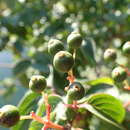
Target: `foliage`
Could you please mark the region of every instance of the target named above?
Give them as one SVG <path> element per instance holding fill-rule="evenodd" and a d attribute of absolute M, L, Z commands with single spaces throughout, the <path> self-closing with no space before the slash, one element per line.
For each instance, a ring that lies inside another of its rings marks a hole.
<path fill-rule="evenodd" d="M 13 56 L 12 76 L 8 83 L 6 79 L 0 82 L 6 88 L 2 96 L 6 96 L 14 93 L 14 88 L 17 89 L 17 83 L 20 83 L 24 87 L 27 92 L 21 100 L 18 106 L 21 115 L 28 115 L 33 109 L 37 115 L 44 118 L 45 117 L 46 109 L 45 100 L 43 94 L 38 94 L 29 90 L 29 81 L 32 75 L 42 75 L 46 77 L 47 85 L 45 91 L 48 95 L 48 101 L 52 108 L 51 115 L 51 120 L 55 123 L 68 127 L 66 124 L 70 124 L 74 127 L 81 127 L 82 129 L 99 130 L 107 130 L 111 129 L 116 130 L 120 129 L 125 130 L 130 129 L 130 125 L 128 123 L 130 119 L 128 115 L 130 114 L 129 108 L 127 103 L 130 99 L 129 92 L 130 75 L 129 70 L 130 66 L 129 53 L 125 54 L 122 49 L 123 45 L 129 40 L 130 28 L 129 24 L 130 18 L 130 0 L 120 0 L 116 1 L 108 0 L 63 0 L 35 0 L 37 1 L 29 0 L 0 0 L 0 51 L 10 51 Z M 51 55 L 48 51 L 48 42 L 52 39 L 57 39 L 63 42 L 64 48 L 65 50 L 70 52 L 75 58 L 75 63 L 73 67 L 73 74 L 76 79 L 75 80 L 83 85 L 86 91 L 84 96 L 81 100 L 77 100 L 79 109 L 71 109 L 71 108 L 66 101 L 66 93 L 64 89 L 71 85 L 67 78 L 68 74 L 66 73 L 59 72 L 54 68 L 53 63 L 54 55 Z M 75 57 L 72 48 L 69 48 L 67 42 L 67 38 L 72 31 L 77 31 L 81 34 L 83 41 L 81 46 L 76 51 Z M 11 129 L 14 130 L 24 129 L 35 130 L 41 129 L 43 125 L 36 121 L 22 120 Z M 112 70 L 119 66 L 124 68 L 127 75 L 124 81 L 120 82 L 120 83 L 113 80 L 111 74 Z M 116 54 L 113 61 L 106 62 L 103 55 L 106 49 L 112 48 Z M 82 122 L 77 123 L 78 116 L 74 117 L 73 121 L 69 122 L 66 116 L 66 112 L 68 107 L 72 113 L 79 113 L 73 115 L 79 115 Z M 75 125 L 79 123 L 79 126 Z"/>

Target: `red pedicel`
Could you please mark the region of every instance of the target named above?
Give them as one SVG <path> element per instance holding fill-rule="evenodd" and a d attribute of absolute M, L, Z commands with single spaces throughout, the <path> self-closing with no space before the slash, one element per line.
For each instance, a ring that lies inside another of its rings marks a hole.
<path fill-rule="evenodd" d="M 50 105 L 48 102 L 48 95 L 45 95 L 44 97 L 45 101 L 46 111 L 46 119 L 44 119 L 38 116 L 33 112 L 32 111 L 30 115 L 32 118 L 33 119 L 39 122 L 40 123 L 44 124 L 44 128 L 43 126 L 42 130 L 47 130 L 47 128 L 53 128 L 61 130 L 64 130 L 64 127 L 60 125 L 53 123 L 50 119 L 51 106 Z"/>

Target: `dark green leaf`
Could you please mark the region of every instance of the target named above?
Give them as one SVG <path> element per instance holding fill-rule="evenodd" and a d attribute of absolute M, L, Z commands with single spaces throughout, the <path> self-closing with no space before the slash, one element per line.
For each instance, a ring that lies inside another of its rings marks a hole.
<path fill-rule="evenodd" d="M 114 97 L 110 95 L 106 94 L 95 94 L 91 96 L 90 96 L 87 101 L 87 103 L 91 105 L 91 108 L 92 106 L 94 110 L 95 109 L 102 114 L 110 119 L 111 119 L 119 123 L 120 123 L 124 120 L 125 114 L 125 110 L 122 105 L 120 101 Z"/>
<path fill-rule="evenodd" d="M 20 75 L 20 74 L 25 72 L 31 64 L 31 61 L 26 59 L 24 60 L 22 60 L 17 63 L 14 67 L 13 69 L 13 73 L 16 75 Z"/>
<path fill-rule="evenodd" d="M 36 98 L 40 96 L 40 95 L 31 91 L 28 91 L 23 97 L 18 105 L 18 107 L 20 111 L 20 112 L 22 115 L 26 113 L 27 108 L 30 107 L 30 103 L 31 105 L 33 101 L 34 102 L 36 99 Z"/>
<path fill-rule="evenodd" d="M 109 123 L 115 126 L 121 130 L 124 130 L 123 127 L 116 123 L 110 119 L 107 118 L 103 115 L 97 110 L 95 108 L 88 104 L 86 104 L 82 107 L 86 109 L 93 114 L 99 118 L 107 122 L 108 123 Z"/>
<path fill-rule="evenodd" d="M 24 96 L 20 102 L 18 106 L 20 113 L 20 115 L 24 115 L 28 114 L 33 110 L 37 103 L 36 104 L 36 100 L 39 95 L 40 94 L 37 94 L 31 91 L 28 91 Z M 26 123 L 26 120 L 23 120 L 21 121 L 16 125 L 13 127 L 12 126 L 12 130 L 17 130 L 24 129 L 25 128 L 24 123 Z"/>
<path fill-rule="evenodd" d="M 93 116 L 90 123 L 90 128 L 93 130 L 119 130 L 121 129 L 117 127 L 113 125 L 111 125 L 111 124 L 104 121 L 99 118 L 98 118 L 95 116 Z M 123 128 L 123 130 L 124 130 L 124 129 Z"/>
<path fill-rule="evenodd" d="M 118 91 L 114 84 L 113 78 L 112 80 L 110 77 L 100 77 L 102 78 L 98 78 L 94 80 L 84 81 L 82 81 L 82 85 L 83 83 L 85 87 L 86 85 L 86 91 L 87 89 L 86 94 L 87 95 L 91 95 L 89 94 L 100 92 L 98 93 L 104 92 L 109 93 L 109 91 L 110 91 L 114 92 L 112 91 L 116 92 L 111 94 L 115 96 L 118 94 Z"/>
<path fill-rule="evenodd" d="M 52 108 L 51 107 L 52 112 L 56 107 L 58 104 L 58 103 L 63 101 L 61 97 L 58 95 L 49 95 L 48 100 L 48 101 Z"/>
<path fill-rule="evenodd" d="M 95 55 L 94 57 L 95 48 L 95 44 L 93 40 L 91 39 L 86 39 L 85 41 L 84 39 L 82 46 L 81 47 L 81 51 L 88 64 L 91 66 L 95 66 L 96 64 Z"/>
<path fill-rule="evenodd" d="M 66 75 L 58 72 L 54 69 L 53 70 L 53 83 L 56 90 L 56 91 L 60 93 L 61 92 L 63 92 L 64 88 L 68 85 L 68 81 L 66 79 Z"/>
<path fill-rule="evenodd" d="M 114 83 L 113 79 L 112 79 L 109 77 L 102 77 L 95 80 L 91 80 L 83 83 L 91 86 L 96 86 L 98 84 L 103 84 L 104 83 L 105 84 L 114 85 Z"/>

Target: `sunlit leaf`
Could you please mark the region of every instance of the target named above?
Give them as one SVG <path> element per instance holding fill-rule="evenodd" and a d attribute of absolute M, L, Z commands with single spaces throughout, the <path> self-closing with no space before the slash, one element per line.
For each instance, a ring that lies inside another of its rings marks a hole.
<path fill-rule="evenodd" d="M 18 106 L 20 113 L 20 115 L 26 115 L 30 113 L 36 106 L 37 102 L 36 104 L 37 100 L 36 100 L 39 96 L 39 94 L 37 94 L 31 91 L 28 91 L 21 100 Z M 25 125 L 24 124 L 28 121 L 26 120 L 21 120 L 23 121 L 19 121 L 19 123 L 13 127 L 12 126 L 12 130 L 25 129 Z"/>
<path fill-rule="evenodd" d="M 125 110 L 122 105 L 120 101 L 114 97 L 108 94 L 105 94 L 101 93 L 99 94 L 95 94 L 89 97 L 86 102 L 88 104 L 85 104 L 85 108 L 86 108 L 91 112 L 104 120 L 105 120 L 109 122 L 112 121 L 112 120 L 118 123 L 120 123 L 124 120 L 125 114 Z M 109 121 L 107 120 L 111 120 Z"/>

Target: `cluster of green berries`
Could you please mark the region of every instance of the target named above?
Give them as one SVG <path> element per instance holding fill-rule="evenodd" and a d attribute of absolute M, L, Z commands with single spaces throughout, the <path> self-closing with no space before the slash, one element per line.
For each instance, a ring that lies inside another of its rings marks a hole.
<path fill-rule="evenodd" d="M 55 57 L 53 59 L 53 64 L 56 70 L 60 72 L 67 72 L 72 69 L 72 68 L 74 64 L 74 59 L 71 53 L 67 51 L 64 50 L 64 44 L 60 41 L 56 39 L 51 39 L 48 44 L 48 52 Z M 67 41 L 68 48 L 73 49 L 71 50 L 75 50 L 77 49 L 81 46 L 82 42 L 82 35 L 81 37 L 80 33 L 76 32 L 73 32 L 68 36 Z"/>
<path fill-rule="evenodd" d="M 79 100 L 84 97 L 85 93 L 85 90 L 83 86 L 80 82 L 73 82 L 73 84 L 72 82 L 68 88 L 69 88 L 67 91 L 67 101 L 68 99 L 67 103 L 69 104 L 72 104 L 74 100 L 75 101 Z M 46 87 L 46 81 L 44 76 L 38 75 L 34 75 L 36 76 L 32 76 L 29 83 L 29 88 L 34 92 L 38 93 L 42 93 Z"/>
<path fill-rule="evenodd" d="M 72 68 L 74 64 L 74 59 L 71 53 L 67 51 L 64 51 L 64 44 L 59 40 L 55 39 L 51 39 L 48 43 L 48 52 L 55 57 L 53 57 L 53 64 L 55 69 L 60 72 L 69 72 Z M 33 91 L 39 93 L 40 93 L 46 88 L 47 84 L 45 77 L 40 75 L 35 75 L 31 77 L 29 84 L 29 88 Z M 82 42 L 82 38 L 80 34 L 77 32 L 73 32 L 68 36 L 67 41 L 67 43 L 70 49 L 71 48 L 76 49 L 80 47 Z"/>
<path fill-rule="evenodd" d="M 74 64 L 74 59 L 71 53 L 67 51 L 64 51 L 64 44 L 59 40 L 55 39 L 51 39 L 48 44 L 48 52 L 55 57 L 53 59 L 53 64 L 56 70 L 60 72 L 69 72 L 72 68 Z M 12 105 L 6 105 L 1 108 L 0 109 L 0 125 L 4 126 L 5 127 L 11 127 L 18 123 L 18 122 L 20 119 L 20 114 L 18 108 Z M 74 83 L 71 83 L 67 92 L 67 96 L 68 102 L 69 103 L 71 104 L 72 102 L 80 99 L 83 98 L 84 94 L 85 94 L 85 90 L 81 83 L 77 82 L 72 82 Z M 45 77 L 41 75 L 33 75 L 30 80 L 29 85 L 29 89 L 30 89 L 34 92 L 38 93 L 42 93 L 47 86 L 47 82 Z M 68 36 L 67 41 L 68 47 L 72 49 L 77 49 L 81 46 L 82 40 L 82 39 L 81 35 L 77 32 L 73 32 Z"/>
<path fill-rule="evenodd" d="M 115 82 L 123 82 L 127 77 L 127 72 L 125 68 L 121 66 L 119 66 L 115 67 L 112 71 L 112 78 L 113 78 Z M 116 62 L 117 55 L 116 51 L 113 49 L 109 48 L 105 50 L 104 55 L 104 60 L 107 62 L 113 62 L 114 63 L 115 62 L 116 64 L 115 60 Z M 129 41 L 125 43 L 122 48 L 122 52 L 127 56 L 130 56 L 130 42 Z"/>

